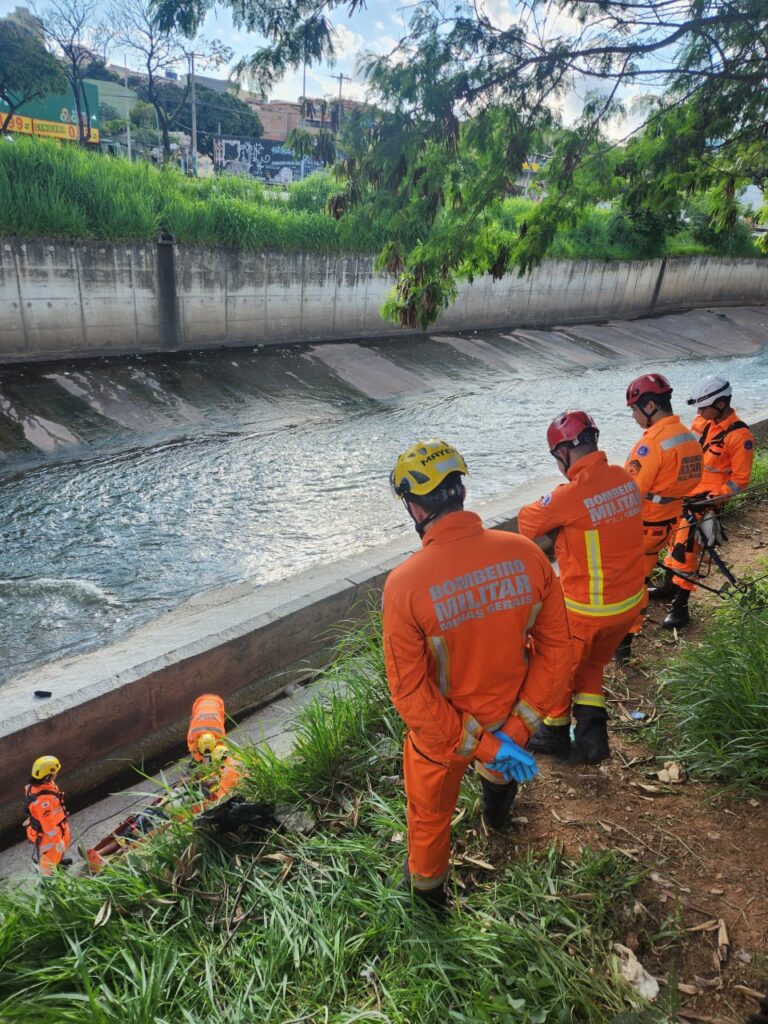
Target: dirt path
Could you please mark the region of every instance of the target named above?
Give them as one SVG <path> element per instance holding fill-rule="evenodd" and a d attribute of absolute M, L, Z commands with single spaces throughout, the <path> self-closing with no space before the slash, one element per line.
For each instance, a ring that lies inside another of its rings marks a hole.
<path fill-rule="evenodd" d="M 642 964 L 663 984 L 678 982 L 681 1020 L 742 1024 L 757 1006 L 749 991 L 768 991 L 768 800 L 736 799 L 713 785 L 687 781 L 664 785 L 656 776 L 666 758 L 653 755 L 642 734 L 657 716 L 653 701 L 656 668 L 679 646 L 676 638 L 659 627 L 666 609 L 653 605 L 633 662 L 625 670 L 612 665 L 607 672 L 611 714 L 612 760 L 598 767 L 569 767 L 542 756 L 540 777 L 518 800 L 515 814 L 527 820 L 513 833 L 497 837 L 477 837 L 478 847 L 494 865 L 529 848 L 540 849 L 553 840 L 574 854 L 583 846 L 619 850 L 650 872 L 640 888 L 636 920 L 618 940 L 635 951 Z M 726 526 L 730 541 L 722 553 L 738 575 L 768 555 L 768 504 L 762 502 L 731 516 Z M 683 638 L 688 643 L 706 631 L 707 607 L 719 599 L 698 591 L 691 603 L 695 617 Z M 722 961 L 717 948 L 727 935 L 728 948 Z M 632 718 L 632 711 L 646 714 L 642 722 Z"/>

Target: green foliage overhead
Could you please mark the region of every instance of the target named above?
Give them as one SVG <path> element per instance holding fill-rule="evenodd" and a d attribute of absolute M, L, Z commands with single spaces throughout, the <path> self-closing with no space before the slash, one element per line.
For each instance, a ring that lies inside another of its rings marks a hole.
<path fill-rule="evenodd" d="M 67 81 L 55 57 L 47 51 L 39 37 L 33 32 L 8 18 L 0 19 L 0 98 L 8 108 L 0 113 L 0 132 L 4 131 L 8 122 L 18 108 L 29 101 L 44 99 L 47 95 L 66 92 Z"/>
<path fill-rule="evenodd" d="M 346 128 L 339 174 L 345 186 L 332 208 L 341 217 L 356 203 L 370 204 L 390 222 L 392 238 L 379 260 L 399 272 L 398 285 L 386 308 L 392 318 L 408 326 L 432 324 L 455 294 L 457 280 L 489 270 L 495 277 L 514 270 L 525 274 L 551 251 L 558 233 L 577 224 L 580 210 L 602 198 L 620 202 L 612 238 L 630 238 L 641 254 L 660 255 L 680 224 L 685 195 L 705 191 L 713 200 L 712 225 L 718 233 L 733 227 L 737 218 L 736 197 L 742 184 L 767 180 L 768 91 L 765 87 L 765 40 L 768 36 L 768 7 L 763 0 L 640 1 L 520 0 L 511 14 L 495 20 L 484 6 L 418 0 L 408 8 L 408 24 L 394 54 L 369 56 L 361 63 L 380 108 L 376 117 Z M 333 54 L 327 16 L 341 6 L 354 15 L 361 0 L 305 0 L 278 8 L 264 0 L 227 0 L 236 21 L 269 41 L 244 64 L 268 87 L 288 69 Z M 493 206 L 519 191 L 523 164 L 533 152 L 547 154 L 545 198 L 513 239 L 501 239 L 491 226 Z M 647 127 L 618 155 L 606 132 L 610 120 L 623 111 L 623 86 L 654 88 L 656 98 L 646 105 Z M 207 0 L 153 0 L 161 22 L 194 29 L 209 8 Z M 580 117 L 568 127 L 558 121 L 557 107 L 576 87 L 587 97 Z"/>

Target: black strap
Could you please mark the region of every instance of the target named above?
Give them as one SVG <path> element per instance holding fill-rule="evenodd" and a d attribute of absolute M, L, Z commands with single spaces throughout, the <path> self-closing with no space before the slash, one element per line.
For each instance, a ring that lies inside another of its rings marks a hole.
<path fill-rule="evenodd" d="M 700 440 L 702 447 L 705 452 L 713 445 L 721 445 L 724 441 L 726 436 L 734 431 L 744 429 L 749 430 L 749 426 L 744 422 L 740 420 L 736 420 L 726 428 L 712 438 L 711 442 L 708 442 L 709 433 L 714 421 L 709 421 L 702 434 Z"/>

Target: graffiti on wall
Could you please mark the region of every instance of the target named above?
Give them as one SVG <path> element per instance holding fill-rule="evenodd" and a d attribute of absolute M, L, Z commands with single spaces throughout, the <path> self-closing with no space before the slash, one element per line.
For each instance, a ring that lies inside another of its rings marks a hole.
<path fill-rule="evenodd" d="M 218 136 L 214 140 L 213 150 L 214 158 L 214 166 L 217 172 L 252 176 L 261 180 L 270 181 L 292 182 L 322 169 L 322 165 L 310 157 L 303 158 L 303 173 L 301 160 L 284 143 L 276 140 Z"/>

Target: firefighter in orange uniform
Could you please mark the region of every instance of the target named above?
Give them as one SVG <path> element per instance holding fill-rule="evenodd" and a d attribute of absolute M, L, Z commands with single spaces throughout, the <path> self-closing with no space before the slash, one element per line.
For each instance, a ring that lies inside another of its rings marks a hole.
<path fill-rule="evenodd" d="M 198 739 L 198 748 L 202 761 L 200 780 L 206 801 L 218 801 L 239 783 L 241 776 L 240 765 L 231 754 L 228 745 L 220 740 L 213 733 L 203 733 Z"/>
<path fill-rule="evenodd" d="M 624 467 L 636 479 L 642 498 L 645 573 L 647 580 L 656 566 L 660 552 L 667 546 L 682 511 L 683 499 L 701 480 L 703 454 L 698 438 L 686 428 L 672 410 L 671 402 L 672 386 L 662 374 L 652 373 L 636 378 L 627 387 L 626 401 L 637 424 L 644 428 L 642 436 L 633 448 Z M 631 657 L 631 638 L 642 630 L 643 616 L 639 615 L 617 649 L 615 657 L 621 664 Z"/>
<path fill-rule="evenodd" d="M 647 602 L 643 553 L 643 531 L 640 492 L 634 480 L 621 466 L 609 465 L 605 454 L 597 448 L 599 432 L 593 418 L 581 410 L 560 413 L 551 423 L 547 432 L 548 447 L 568 482 L 518 512 L 519 533 L 532 539 L 557 530 L 555 549 L 576 661 L 570 689 L 561 705 L 552 709 L 527 747 L 533 752 L 552 754 L 573 764 L 596 764 L 609 756 L 606 701 L 603 690 L 603 669 Z M 573 743 L 570 737 L 572 703 L 576 723 Z"/>
<path fill-rule="evenodd" d="M 485 529 L 478 515 L 463 509 L 465 490 L 461 477 L 469 471 L 461 454 L 442 440 L 421 441 L 399 456 L 390 478 L 393 489 L 403 501 L 422 540 L 422 548 L 390 573 L 383 591 L 383 644 L 391 698 L 407 727 L 403 758 L 408 820 L 408 854 L 403 877 L 414 893 L 436 904 L 445 903 L 444 881 L 449 867 L 451 821 L 464 772 L 474 762 L 481 777 L 484 822 L 493 829 L 504 826 L 519 782 L 534 777 L 536 761 L 524 749 L 538 724 L 553 707 L 560 707 L 571 676 L 572 650 L 561 589 L 547 558 L 533 542 L 512 533 Z"/>
<path fill-rule="evenodd" d="M 754 437 L 746 423 L 740 420 L 731 405 L 732 389 L 728 381 L 716 376 L 707 376 L 700 382 L 687 404 L 696 406 L 698 412 L 691 429 L 699 437 L 703 452 L 703 471 L 700 483 L 689 492 L 692 497 L 719 497 L 735 495 L 749 483 L 754 455 Z M 701 555 L 701 545 L 697 530 L 692 529 L 702 514 L 690 512 L 679 519 L 671 550 L 665 559 L 665 579 L 661 586 L 651 590 L 651 597 L 672 598 L 672 607 L 662 624 L 667 628 L 682 628 L 689 623 L 688 599 L 695 586 L 690 580 L 674 575 L 678 570 L 695 576 Z"/>
<path fill-rule="evenodd" d="M 203 694 L 196 699 L 193 705 L 187 736 L 187 743 L 189 751 L 195 761 L 202 762 L 205 756 L 199 749 L 199 739 L 204 734 L 210 734 L 217 740 L 223 740 L 226 735 L 224 702 L 220 696 L 213 694 Z"/>
<path fill-rule="evenodd" d="M 51 755 L 45 755 L 35 760 L 32 767 L 30 780 L 25 789 L 25 801 L 27 816 L 24 823 L 28 840 L 34 845 L 33 860 L 38 866 L 41 875 L 51 875 L 57 865 L 68 866 L 73 862 L 64 856 L 71 839 L 67 812 L 64 802 L 64 795 L 55 782 L 61 767 L 59 760 Z"/>

